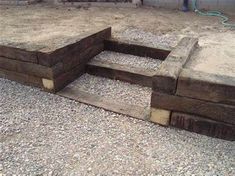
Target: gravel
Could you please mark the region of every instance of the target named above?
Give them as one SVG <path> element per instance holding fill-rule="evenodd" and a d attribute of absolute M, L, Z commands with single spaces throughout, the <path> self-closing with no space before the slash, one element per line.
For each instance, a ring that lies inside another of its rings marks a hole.
<path fill-rule="evenodd" d="M 181 130 L 166 128 L 147 122 L 138 120 L 79 103 L 74 101 L 41 91 L 38 89 L 25 86 L 4 79 L 0 79 L 0 117 L 1 121 L 0 126 L 1 143 L 0 158 L 0 175 L 165 175 L 190 175 L 208 175 L 224 175 L 231 176 L 235 175 L 235 143 L 218 139 L 215 139 Z"/>
<path fill-rule="evenodd" d="M 98 55 L 93 58 L 95 60 L 112 63 L 129 66 L 132 67 L 140 68 L 148 70 L 157 70 L 161 64 L 162 62 L 161 60 L 149 58 L 150 57 L 143 57 L 120 53 L 116 52 L 108 51 L 103 51 Z"/>
<path fill-rule="evenodd" d="M 150 103 L 151 95 L 151 88 L 141 86 L 124 82 L 118 80 L 114 80 L 102 77 L 99 77 L 87 74 L 83 74 L 80 78 L 76 80 L 72 83 L 67 86 L 70 87 L 76 87 L 80 90 L 82 90 L 86 92 L 104 97 L 110 100 L 114 100 L 117 102 L 123 102 L 127 104 L 135 105 L 139 105 L 143 107 L 149 107 Z"/>
<path fill-rule="evenodd" d="M 126 41 L 130 41 L 143 44 L 147 46 L 153 47 L 170 49 L 177 45 L 178 40 L 179 41 L 178 37 L 174 34 L 171 35 L 171 34 L 156 35 L 150 32 L 147 32 L 137 28 L 132 27 L 128 28 L 123 32 L 116 35 L 115 38 Z"/>

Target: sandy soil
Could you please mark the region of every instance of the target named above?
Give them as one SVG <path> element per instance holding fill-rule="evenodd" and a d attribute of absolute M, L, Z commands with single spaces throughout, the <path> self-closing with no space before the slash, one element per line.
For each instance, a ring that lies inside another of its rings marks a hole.
<path fill-rule="evenodd" d="M 187 65 L 187 67 L 206 72 L 220 74 L 224 74 L 230 76 L 235 76 L 235 31 L 223 27 L 217 18 L 213 17 L 206 17 L 198 16 L 193 13 L 183 13 L 179 11 L 174 11 L 144 7 L 135 9 L 125 8 L 90 8 L 86 9 L 82 8 L 55 7 L 51 7 L 43 5 L 36 5 L 25 7 L 14 7 L 0 6 L 0 44 L 15 45 L 19 47 L 28 47 L 39 48 L 52 47 L 58 43 L 62 44 L 72 38 L 76 38 L 80 34 L 87 31 L 109 26 L 113 26 L 113 36 L 125 40 L 134 40 L 145 43 L 145 37 L 135 33 L 139 30 L 141 34 L 151 34 L 149 38 L 154 38 L 151 36 L 163 36 L 165 40 L 168 40 L 168 47 L 172 47 L 184 36 L 199 37 L 200 41 L 200 47 Z M 135 34 L 128 39 L 129 34 L 124 36 L 125 30 L 134 29 Z M 150 45 L 161 47 L 161 41 L 154 40 Z M 235 22 L 235 14 L 230 14 L 232 22 Z"/>

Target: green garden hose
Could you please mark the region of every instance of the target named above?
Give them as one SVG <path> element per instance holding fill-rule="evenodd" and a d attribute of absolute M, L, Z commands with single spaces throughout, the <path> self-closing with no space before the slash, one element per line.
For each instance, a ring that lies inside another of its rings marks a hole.
<path fill-rule="evenodd" d="M 197 7 L 197 0 L 192 0 L 193 9 L 197 14 L 205 16 L 213 16 L 220 17 L 222 20 L 222 24 L 226 27 L 230 27 L 235 29 L 235 24 L 232 24 L 228 23 L 229 19 L 229 18 L 221 13 L 222 12 L 216 11 L 210 11 L 204 12 L 200 11 Z"/>

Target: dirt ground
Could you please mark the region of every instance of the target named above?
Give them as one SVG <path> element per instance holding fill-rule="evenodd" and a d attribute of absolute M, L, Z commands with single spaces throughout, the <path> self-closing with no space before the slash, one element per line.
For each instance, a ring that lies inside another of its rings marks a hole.
<path fill-rule="evenodd" d="M 62 45 L 72 38 L 76 38 L 79 34 L 99 28 L 112 26 L 113 32 L 113 37 L 125 40 L 132 40 L 150 45 L 162 47 L 161 43 L 167 43 L 163 47 L 172 47 L 184 36 L 199 37 L 200 48 L 195 52 L 187 66 L 193 69 L 211 73 L 220 74 L 231 76 L 235 76 L 235 30 L 224 28 L 220 23 L 219 19 L 215 17 L 205 17 L 199 16 L 192 12 L 186 13 L 178 11 L 159 9 L 147 7 L 133 9 L 127 8 L 80 8 L 58 7 L 53 7 L 42 5 L 33 5 L 24 7 L 0 6 L 0 44 L 13 45 L 19 47 L 34 48 L 38 49 L 52 47 L 59 44 Z M 231 22 L 235 22 L 235 14 L 229 14 Z M 161 41 L 155 40 L 151 41 L 154 37 L 163 37 Z M 125 32 L 129 30 L 129 34 Z M 141 35 L 146 32 L 146 35 Z M 148 40 L 145 39 L 147 35 Z"/>

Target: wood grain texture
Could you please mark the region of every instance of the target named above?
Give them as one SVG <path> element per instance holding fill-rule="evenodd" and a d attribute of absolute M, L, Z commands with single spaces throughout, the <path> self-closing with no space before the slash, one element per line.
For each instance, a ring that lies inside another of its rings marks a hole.
<path fill-rule="evenodd" d="M 233 124 L 235 124 L 235 106 L 216 103 L 205 101 L 190 98 L 173 95 L 158 92 L 154 92 L 152 93 L 151 102 L 151 107 L 158 108 L 175 111 L 203 116 L 217 121 Z"/>
<path fill-rule="evenodd" d="M 177 90 L 176 94 L 182 96 L 183 96 L 204 100 L 220 103 L 227 104 L 235 105 L 235 77 L 224 76 L 220 75 L 211 74 L 203 72 L 193 70 L 189 69 L 183 69 L 183 70 L 180 75 L 178 81 Z"/>
<path fill-rule="evenodd" d="M 226 123 L 216 121 L 207 119 L 199 116 L 191 115 L 183 113 L 175 112 L 173 112 L 171 116 L 171 118 L 170 125 L 175 127 L 187 130 L 193 132 L 209 136 L 223 139 L 228 140 L 234 141 L 235 139 L 235 125 L 233 125 Z"/>
<path fill-rule="evenodd" d="M 51 79 L 57 76 L 61 73 L 63 68 L 62 65 L 63 64 L 58 64 L 52 67 L 52 68 L 40 65 L 35 63 L 25 62 L 17 60 L 11 59 L 5 57 L 1 57 L 0 55 L 0 68 L 11 71 L 16 72 L 17 72 L 33 76 L 45 78 L 51 78 Z"/>
<path fill-rule="evenodd" d="M 38 52 L 38 56 L 39 64 L 47 66 L 51 66 L 61 61 L 63 61 L 63 63 L 68 62 L 70 62 L 70 60 L 74 60 L 78 59 L 79 61 L 79 54 L 88 48 L 94 45 L 101 43 L 103 43 L 104 39 L 107 39 L 111 37 L 111 29 L 110 27 L 93 34 L 91 34 L 87 36 L 85 36 L 79 40 L 77 42 L 66 46 L 55 50 L 56 51 L 48 52 Z"/>
<path fill-rule="evenodd" d="M 95 56 L 100 53 L 104 50 L 104 45 L 103 43 L 99 43 L 99 44 L 92 45 L 86 49 L 82 51 L 79 52 L 79 53 L 68 59 L 69 58 L 65 58 L 62 60 L 64 71 L 68 71 L 73 68 L 77 66 L 78 64 L 86 62 L 87 63 Z"/>
<path fill-rule="evenodd" d="M 112 79 L 119 80 L 127 82 L 134 84 L 138 84 L 143 86 L 152 87 L 152 76 L 157 72 L 153 70 L 149 70 L 133 67 L 131 67 L 114 63 L 104 62 L 96 60 L 93 59 L 92 61 L 88 63 L 86 68 L 86 72 L 93 75 L 100 76 Z"/>
<path fill-rule="evenodd" d="M 156 91 L 165 92 L 171 94 L 175 94 L 176 91 L 177 81 L 178 78 L 182 69 L 189 58 L 197 46 L 198 44 L 198 39 L 194 38 L 184 37 L 178 44 L 170 53 L 166 59 L 162 64 L 155 76 L 153 78 L 153 90 Z"/>
<path fill-rule="evenodd" d="M 38 62 L 37 57 L 37 52 L 35 51 L 28 51 L 23 49 L 15 48 L 13 47 L 0 45 L 0 56 L 12 59 L 28 62 L 36 63 Z"/>
<path fill-rule="evenodd" d="M 135 44 L 131 44 L 123 42 L 121 42 L 114 40 L 105 40 L 104 45 L 105 43 L 105 50 L 108 50 L 122 53 L 134 55 L 144 57 L 149 57 L 154 59 L 165 60 L 168 55 L 171 52 L 168 50 L 166 50 L 149 47 L 144 46 Z"/>
<path fill-rule="evenodd" d="M 42 88 L 43 87 L 42 83 L 42 79 L 38 77 L 32 76 L 25 74 L 11 71 L 0 68 L 0 77 L 3 78 L 18 82 L 24 84 L 28 85 Z"/>

